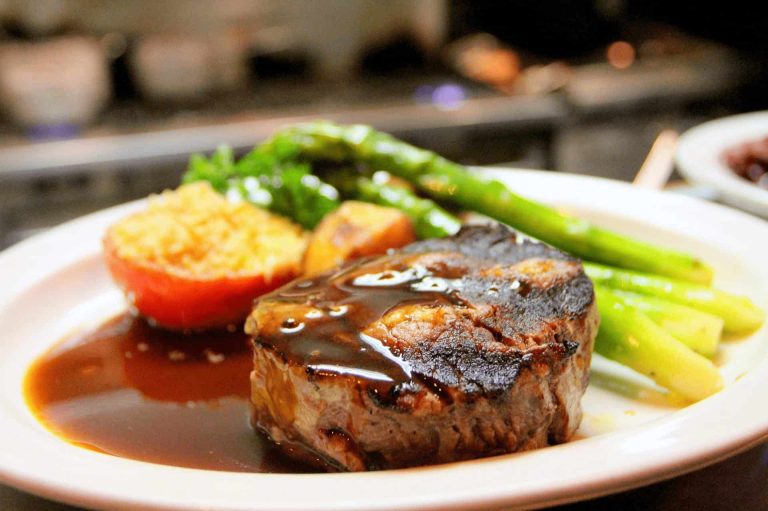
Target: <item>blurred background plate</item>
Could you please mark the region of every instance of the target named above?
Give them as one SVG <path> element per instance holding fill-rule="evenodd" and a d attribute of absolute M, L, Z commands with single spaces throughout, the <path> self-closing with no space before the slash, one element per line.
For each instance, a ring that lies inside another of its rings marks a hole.
<path fill-rule="evenodd" d="M 727 166 L 722 155 L 725 151 L 745 143 L 760 140 L 768 137 L 768 110 L 722 118 L 704 123 L 684 133 L 680 140 L 676 156 L 677 169 L 690 182 L 711 187 L 716 191 L 719 199 L 733 206 L 768 218 L 768 190 L 762 188 L 748 180 L 737 175 Z"/>

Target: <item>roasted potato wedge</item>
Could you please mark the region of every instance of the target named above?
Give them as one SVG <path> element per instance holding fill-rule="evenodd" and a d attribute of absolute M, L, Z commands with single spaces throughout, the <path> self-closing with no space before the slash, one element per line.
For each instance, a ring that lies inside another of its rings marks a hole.
<path fill-rule="evenodd" d="M 312 234 L 304 259 L 304 271 L 308 274 L 314 274 L 338 265 L 348 260 L 364 256 L 385 253 L 388 249 L 400 247 L 415 241 L 416 237 L 410 218 L 399 210 L 357 201 L 346 201 L 336 210 L 325 217 Z"/>

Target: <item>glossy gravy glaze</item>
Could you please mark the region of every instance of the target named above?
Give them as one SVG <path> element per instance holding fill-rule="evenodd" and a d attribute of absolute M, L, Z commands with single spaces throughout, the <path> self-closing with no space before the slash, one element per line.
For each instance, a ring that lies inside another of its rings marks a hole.
<path fill-rule="evenodd" d="M 401 348 L 393 343 L 386 344 L 365 332 L 370 326 L 398 308 L 418 305 L 431 308 L 443 306 L 464 306 L 461 297 L 461 274 L 444 267 L 426 267 L 421 260 L 423 255 L 394 255 L 382 263 L 380 258 L 361 259 L 334 272 L 297 280 L 261 298 L 257 307 L 264 311 L 253 324 L 248 323 L 245 329 L 256 333 L 255 342 L 264 347 L 273 350 L 289 363 L 302 367 L 314 378 L 345 375 L 354 377 L 359 385 L 377 393 L 382 400 L 394 387 L 422 379 L 416 374 L 412 374 L 410 364 L 401 357 Z"/>
<path fill-rule="evenodd" d="M 176 334 L 150 327 L 142 320 L 124 314 L 107 322 L 95 330 L 73 336 L 54 348 L 35 363 L 28 372 L 25 387 L 28 404 L 40 421 L 49 429 L 73 444 L 117 456 L 162 464 L 213 470 L 247 472 L 307 472 L 314 471 L 282 455 L 265 439 L 255 434 L 250 425 L 249 381 L 252 359 L 247 336 L 237 333 Z"/>

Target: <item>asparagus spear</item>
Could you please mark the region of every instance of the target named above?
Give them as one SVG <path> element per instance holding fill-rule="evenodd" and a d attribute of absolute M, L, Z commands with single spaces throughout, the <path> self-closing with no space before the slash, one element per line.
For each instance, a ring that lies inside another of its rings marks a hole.
<path fill-rule="evenodd" d="M 585 262 L 584 266 L 587 274 L 592 280 L 604 286 L 661 298 L 718 316 L 724 320 L 724 332 L 736 334 L 745 334 L 753 332 L 763 324 L 766 315 L 749 298 L 690 283 L 632 271 L 618 269 Z"/>
<path fill-rule="evenodd" d="M 408 189 L 375 179 L 371 179 L 364 177 L 357 177 L 356 184 L 358 197 L 362 200 L 400 209 L 410 217 L 414 224 L 417 236 L 421 238 L 445 237 L 454 234 L 459 230 L 461 223 L 459 219 L 430 200 L 421 198 Z"/>
<path fill-rule="evenodd" d="M 267 151 L 279 147 L 293 146 L 297 154 L 303 158 L 363 164 L 373 170 L 386 170 L 415 184 L 431 197 L 449 201 L 461 207 L 479 212 L 513 226 L 533 236 L 583 258 L 700 283 L 708 283 L 712 276 L 711 268 L 691 255 L 654 246 L 598 227 L 586 221 L 561 213 L 553 208 L 524 198 L 510 191 L 504 184 L 469 173 L 466 168 L 430 152 L 413 146 L 367 126 L 359 125 L 343 126 L 321 121 L 292 127 L 279 132 L 262 147 Z"/>
<path fill-rule="evenodd" d="M 724 322 L 720 317 L 682 305 L 659 298 L 618 290 L 613 290 L 614 294 L 620 298 L 624 303 L 637 309 L 645 314 L 661 328 L 695 351 L 707 357 L 712 357 L 716 352 L 722 333 Z"/>
<path fill-rule="evenodd" d="M 702 399 L 720 390 L 723 384 L 721 376 L 716 367 L 709 360 L 693 351 L 658 326 L 643 313 L 625 303 L 608 289 L 596 286 L 597 301 L 601 319 L 601 324 L 596 338 L 595 351 L 608 358 L 625 365 L 649 377 L 659 384 L 693 401 Z"/>

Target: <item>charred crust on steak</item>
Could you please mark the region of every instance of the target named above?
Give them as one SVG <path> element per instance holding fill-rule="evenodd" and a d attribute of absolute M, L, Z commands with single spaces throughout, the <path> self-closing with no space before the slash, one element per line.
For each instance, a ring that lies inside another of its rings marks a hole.
<path fill-rule="evenodd" d="M 302 446 L 336 469 L 360 470 L 452 460 L 535 447 L 569 438 L 581 419 L 579 400 L 585 389 L 592 345 L 598 322 L 592 285 L 578 259 L 522 236 L 502 226 L 468 226 L 453 237 L 420 241 L 385 256 L 359 260 L 326 273 L 294 282 L 258 300 L 245 326 L 254 343 L 253 393 L 254 424 L 278 442 Z M 402 448 L 428 450 L 431 455 L 398 454 L 384 441 L 366 439 L 371 424 L 387 423 L 394 418 L 417 417 L 430 420 L 444 416 L 449 423 L 435 426 L 441 440 L 429 439 L 417 431 L 400 432 Z M 490 414 L 497 419 L 472 418 L 473 425 L 450 425 L 450 417 L 473 412 Z M 516 422 L 511 407 L 540 408 L 535 416 Z M 275 397 L 259 387 L 278 389 Z M 367 421 L 355 415 L 364 410 Z M 410 437 L 421 439 L 412 446 Z"/>
<path fill-rule="evenodd" d="M 499 224 L 493 225 L 472 225 L 464 226 L 455 236 L 443 238 L 434 238 L 415 242 L 400 250 L 404 253 L 450 252 L 457 252 L 465 256 L 479 260 L 492 261 L 499 265 L 511 265 L 528 259 L 539 258 L 578 262 L 578 259 Z"/>

